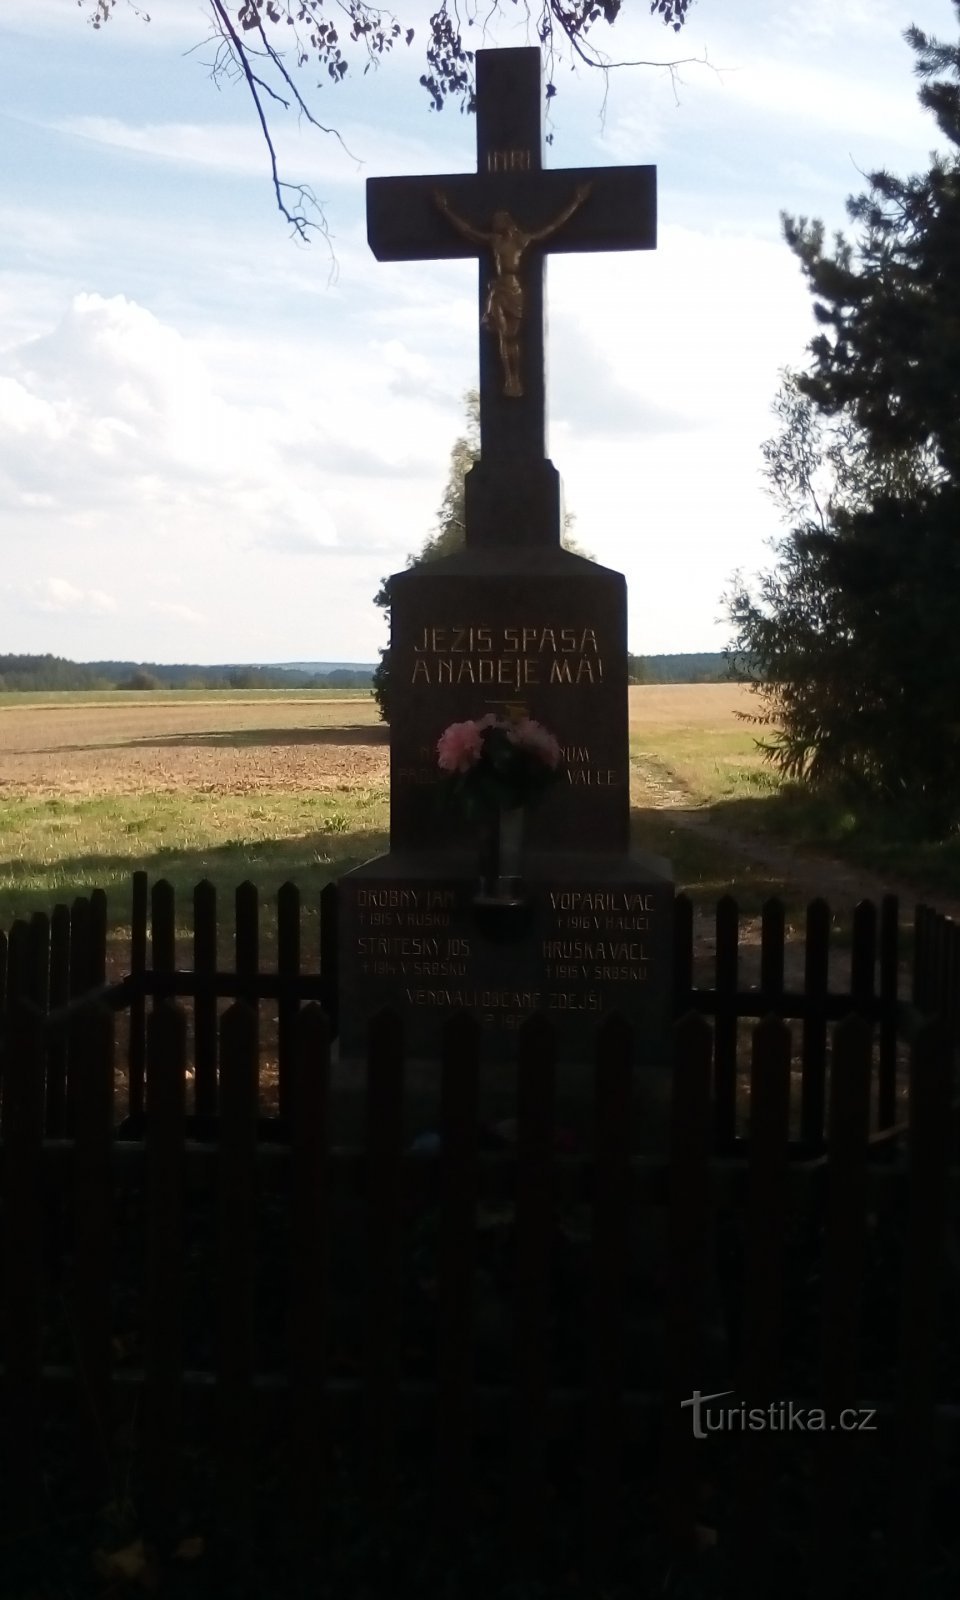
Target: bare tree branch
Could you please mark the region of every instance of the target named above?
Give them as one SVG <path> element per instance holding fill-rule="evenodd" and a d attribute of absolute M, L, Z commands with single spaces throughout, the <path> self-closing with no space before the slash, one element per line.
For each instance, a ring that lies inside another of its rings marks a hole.
<path fill-rule="evenodd" d="M 275 148 L 260 96 L 260 89 L 266 87 L 251 68 L 246 48 L 241 44 L 222 0 L 209 0 L 220 28 L 232 46 L 234 59 L 244 74 L 267 147 L 275 196 L 279 210 L 301 240 L 308 243 L 311 230 L 319 232 L 329 240 L 328 228 L 320 205 L 311 189 L 303 185 L 292 185 L 280 179 Z M 304 206 L 310 206 L 316 211 L 319 221 L 313 221 L 304 214 Z M 284 197 L 287 192 L 295 198 L 294 210 L 290 209 Z M 307 112 L 310 119 L 319 128 L 320 124 Z"/>
<path fill-rule="evenodd" d="M 299 239 L 307 243 L 315 231 L 330 239 L 322 208 L 311 188 L 282 180 L 266 105 L 270 102 L 296 115 L 318 131 L 333 136 L 350 155 L 339 131 L 319 119 L 292 74 L 316 62 L 333 84 L 347 76 L 354 52 L 360 51 L 364 73 L 380 63 L 399 41 L 410 47 L 416 33 L 392 12 L 368 0 L 206 0 L 216 52 L 209 72 L 216 83 L 223 75 L 246 85 L 266 145 L 276 205 Z M 547 103 L 557 95 L 556 68 L 564 57 L 604 73 L 606 81 L 600 119 L 605 115 L 610 71 L 623 67 L 655 67 L 670 73 L 676 96 L 679 70 L 686 65 L 710 65 L 705 56 L 625 61 L 611 60 L 588 35 L 599 20 L 613 26 L 621 12 L 622 0 L 535 0 L 513 0 L 523 11 L 547 56 Z M 483 39 L 492 20 L 508 11 L 507 0 L 438 0 L 428 24 L 425 47 L 426 69 L 419 78 L 433 109 L 440 110 L 451 96 L 465 112 L 475 109 L 474 50 L 465 47 L 464 36 L 474 27 Z M 681 28 L 692 0 L 648 0 L 649 11 L 675 32 Z M 116 0 L 75 0 L 96 30 L 114 14 Z M 279 49 L 267 30 L 283 25 L 294 50 Z M 134 0 L 126 0 L 136 15 L 150 21 Z"/>

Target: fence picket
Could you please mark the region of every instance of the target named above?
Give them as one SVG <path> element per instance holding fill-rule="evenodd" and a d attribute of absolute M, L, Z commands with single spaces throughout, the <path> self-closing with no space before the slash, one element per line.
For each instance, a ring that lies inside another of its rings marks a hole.
<path fill-rule="evenodd" d="M 92 922 L 90 901 L 88 897 L 76 896 L 71 905 L 70 992 L 71 999 L 80 997 L 92 987 L 93 960 L 92 955 Z"/>
<path fill-rule="evenodd" d="M 913 1005 L 918 1012 L 924 1013 L 928 1010 L 926 988 L 929 967 L 928 948 L 929 943 L 928 936 L 930 921 L 933 914 L 922 902 L 915 906 L 911 997 Z"/>
<path fill-rule="evenodd" d="M 43 1014 L 49 1010 L 50 921 L 45 913 L 35 913 L 30 919 L 28 941 L 28 997 Z"/>
<path fill-rule="evenodd" d="M 831 914 L 826 900 L 819 898 L 811 902 L 807 909 L 805 955 L 805 992 L 807 999 L 807 1011 L 802 1031 L 801 1142 L 815 1152 L 822 1148 L 824 1135 L 827 1027 L 826 1014 L 826 998 L 828 990 Z"/>
<path fill-rule="evenodd" d="M 322 890 L 319 897 L 320 909 L 319 951 L 322 986 L 322 1002 L 324 1009 L 331 1021 L 333 1036 L 337 1036 L 339 994 L 337 981 L 339 941 L 339 892 L 336 882 L 329 882 Z"/>
<path fill-rule="evenodd" d="M 747 1206 L 742 1349 L 739 1391 L 747 1408 L 768 1406 L 775 1398 L 779 1364 L 783 1284 L 783 1259 L 787 1217 L 787 1174 L 791 1045 L 791 1031 L 782 1019 L 772 1016 L 762 1019 L 753 1032 L 751 1060 L 749 1178 Z M 740 1442 L 737 1545 L 747 1573 L 746 1593 L 762 1593 L 771 1579 L 768 1535 L 771 1519 L 773 1433 L 747 1431 Z"/>
<path fill-rule="evenodd" d="M 48 1138 L 60 1138 L 66 1136 L 66 1107 L 68 1040 L 67 1031 L 61 1027 L 49 1031 L 46 1042 L 46 1088 L 45 1131 Z M 69 908 L 61 903 L 54 908 L 50 924 L 49 977 L 49 1004 L 52 1011 L 67 1004 L 69 998 L 70 946 L 71 933 Z"/>
<path fill-rule="evenodd" d="M 541 1016 L 535 1016 L 520 1029 L 517 1089 L 517 1144 L 514 1291 L 515 1382 L 515 1524 L 518 1543 L 529 1552 L 540 1546 L 545 1510 L 545 1431 L 551 1355 L 548 1323 L 554 1228 L 554 1157 L 556 1085 L 556 1042 L 553 1030 Z"/>
<path fill-rule="evenodd" d="M 440 1132 L 440 1223 L 437 1318 L 437 1468 L 438 1508 L 441 1524 L 448 1534 L 462 1533 L 469 1522 L 468 1516 L 472 1451 L 474 1283 L 478 1170 L 479 1037 L 476 1023 L 466 1014 L 452 1018 L 444 1027 L 442 1038 Z"/>
<path fill-rule="evenodd" d="M 6 1011 L 8 1019 L 26 995 L 28 962 L 28 926 L 23 920 L 16 920 L 11 926 L 6 953 Z M 0 1097 L 3 1091 L 4 1060 L 3 1039 L 0 1033 Z M 2 1099 L 0 1099 L 0 1115 L 2 1115 Z"/>
<path fill-rule="evenodd" d="M 872 901 L 862 900 L 855 906 L 853 918 L 851 956 L 851 997 L 854 1010 L 866 1015 L 870 1014 L 875 992 L 875 980 L 877 929 L 876 909 Z"/>
<path fill-rule="evenodd" d="M 75 1026 L 74 1043 L 78 1091 L 76 1106 L 74 1169 L 75 1247 L 72 1292 L 72 1317 L 79 1396 L 78 1423 L 81 1429 L 78 1446 L 83 1483 L 97 1496 L 97 1505 L 110 1498 L 111 1464 L 110 1455 L 113 1435 L 111 1277 L 114 1212 L 111 1158 L 113 1136 L 114 1054 L 114 1017 L 105 1006 L 96 1006 L 78 1016 Z"/>
<path fill-rule="evenodd" d="M 952 951 L 952 937 L 954 930 L 954 923 L 950 917 L 942 915 L 938 919 L 940 927 L 941 939 L 935 978 L 938 999 L 937 1012 L 941 1019 L 949 1025 L 953 1002 L 950 990 Z"/>
<path fill-rule="evenodd" d="M 385 1010 L 372 1019 L 368 1036 L 365 1147 L 365 1179 L 367 1216 L 365 1370 L 365 1417 L 366 1473 L 370 1502 L 382 1511 L 389 1510 L 395 1487 L 400 1310 L 400 1191 L 403 1114 L 403 1046 L 401 1021 L 395 1013 Z"/>
<path fill-rule="evenodd" d="M 130 1003 L 127 1070 L 127 1114 L 132 1118 L 143 1114 L 146 1061 L 146 997 L 143 985 L 147 959 L 147 935 L 149 898 L 147 873 L 138 871 L 133 874 L 131 904 L 130 971 L 132 990 Z"/>
<path fill-rule="evenodd" d="M 24 920 L 18 919 L 11 926 L 9 938 L 7 974 L 7 1010 L 13 1011 L 18 1003 L 29 996 L 29 926 Z"/>
<path fill-rule="evenodd" d="M 624 1351 L 623 1322 L 626 1289 L 630 1211 L 631 1088 L 634 1040 L 632 1027 L 621 1016 L 612 1015 L 598 1032 L 595 1063 L 594 1178 L 592 1248 L 592 1289 L 588 1327 L 589 1365 L 585 1395 L 586 1413 L 584 1464 L 585 1512 L 589 1568 L 595 1581 L 601 1581 L 619 1544 L 619 1505 L 622 1445 L 621 1430 Z"/>
<path fill-rule="evenodd" d="M 671 1541 L 682 1550 L 692 1549 L 694 1540 L 697 1472 L 694 1455 L 696 1447 L 689 1412 L 682 1405 L 702 1383 L 705 1287 L 709 1277 L 709 1160 L 711 1144 L 711 1075 L 714 1032 L 705 1018 L 692 1012 L 678 1022 L 674 1032 L 669 1160 L 667 1280 L 665 1285 L 664 1484 L 665 1518 Z"/>
<path fill-rule="evenodd" d="M 897 1088 L 897 1010 L 899 983 L 899 903 L 896 895 L 885 895 L 881 904 L 880 933 L 880 987 L 881 1009 L 879 1035 L 877 1122 L 880 1131 L 895 1125 L 897 1114 L 896 1102 Z"/>
<path fill-rule="evenodd" d="M 213 883 L 204 879 L 195 886 L 193 893 L 193 966 L 199 979 L 208 981 L 199 983 L 194 1000 L 194 1110 L 198 1118 L 211 1119 L 216 1117 L 218 1102 L 217 1073 L 218 1041 L 218 1007 L 212 976 L 217 971 L 217 892 Z"/>
<path fill-rule="evenodd" d="M 694 937 L 692 900 L 685 894 L 681 893 L 675 896 L 673 915 L 673 999 L 675 1016 L 684 1016 L 690 1005 L 693 986 L 693 947 Z"/>
<path fill-rule="evenodd" d="M 834 1027 L 832 1045 L 828 1155 L 828 1183 L 824 1229 L 824 1259 L 821 1310 L 821 1403 L 834 1430 L 840 1411 L 855 1405 L 858 1368 L 860 1302 L 866 1231 L 866 1165 L 870 1110 L 872 1030 L 868 1020 L 852 1014 Z M 820 1582 L 826 1594 L 839 1597 L 849 1593 L 852 1575 L 847 1565 L 850 1493 L 858 1474 L 857 1447 L 864 1443 L 858 1434 L 828 1430 L 819 1439 L 824 1451 L 819 1487 Z"/>
<path fill-rule="evenodd" d="M 725 896 L 718 902 L 716 910 L 716 997 L 714 1063 L 715 1087 L 715 1131 L 718 1151 L 727 1152 L 736 1139 L 736 1089 L 738 1020 L 736 1007 L 738 968 L 739 915 L 737 903 L 731 896 Z"/>
<path fill-rule="evenodd" d="M 931 910 L 928 925 L 928 970 L 926 982 L 927 1009 L 932 1016 L 940 1013 L 940 998 L 938 978 L 941 970 L 942 952 L 943 918 Z"/>
<path fill-rule="evenodd" d="M 259 971 L 259 897 L 257 888 L 252 882 L 246 881 L 235 890 L 235 956 L 237 977 L 241 979 L 252 980 L 248 987 L 241 985 L 239 995 L 258 1011 L 256 987 L 255 981 Z"/>
<path fill-rule="evenodd" d="M 163 1544 L 173 1532 L 178 1498 L 178 1465 L 181 1419 L 183 1312 L 183 1195 L 182 1160 L 185 1120 L 186 1014 L 182 1006 L 168 1000 L 156 1002 L 148 1018 L 145 1151 L 146 1226 L 145 1255 L 145 1377 L 143 1407 L 145 1524 L 156 1542 Z"/>
<path fill-rule="evenodd" d="M 176 970 L 176 908 L 174 888 L 167 880 L 159 880 L 153 885 L 151 893 L 151 945 L 152 965 L 155 972 L 167 974 Z M 155 998 L 155 1005 L 159 1003 Z"/>
<path fill-rule="evenodd" d="M 4 1426 L 0 1433 L 0 1445 L 6 1457 L 4 1512 L 9 1518 L 7 1541 L 33 1533 L 39 1523 L 43 1494 L 39 1452 L 41 1404 L 40 1380 L 43 1231 L 43 1192 L 41 1162 L 43 1123 L 43 1086 L 41 1020 L 17 995 L 7 1015 L 3 1112 L 3 1197 L 6 1216 L 17 1220 L 4 1234 L 4 1295 L 7 1313 L 3 1319 L 4 1395 Z"/>
<path fill-rule="evenodd" d="M 108 926 L 108 905 L 106 893 L 103 889 L 97 888 L 92 891 L 89 903 L 89 926 L 90 946 L 88 980 L 88 987 L 93 988 L 102 987 L 106 981 Z"/>
<path fill-rule="evenodd" d="M 898 1436 L 897 1469 L 894 1497 L 897 1513 L 895 1558 L 899 1593 L 913 1593 L 919 1584 L 919 1565 L 924 1548 L 924 1524 L 933 1448 L 933 1404 L 937 1371 L 938 1318 L 948 1202 L 947 1178 L 950 1144 L 951 1057 L 947 1032 L 938 1018 L 925 1024 L 917 1033 L 912 1052 L 909 1121 L 909 1205 L 904 1254 L 897 1417 Z"/>
<path fill-rule="evenodd" d="M 91 988 L 91 941 L 92 937 L 90 903 L 88 898 L 77 896 L 70 906 L 69 996 L 71 1001 L 81 998 Z M 66 1096 L 65 1129 L 68 1136 L 72 1136 L 76 1121 L 77 1084 L 73 1068 L 75 1021 L 70 1021 L 67 1031 Z"/>
<path fill-rule="evenodd" d="M 2 1126 L 2 1108 L 4 1061 L 4 1042 L 5 1022 L 7 1010 L 8 939 L 5 932 L 0 932 L 0 1126 Z"/>
<path fill-rule="evenodd" d="M 951 962 L 947 981 L 949 1002 L 949 1021 L 952 1039 L 955 1046 L 960 1042 L 960 925 L 954 921 L 951 925 Z"/>
<path fill-rule="evenodd" d="M 295 1018 L 292 1042 L 291 1173 L 290 1364 L 290 1442 L 289 1465 L 300 1538 L 310 1540 L 316 1524 L 328 1457 L 324 1405 L 328 1336 L 327 1298 L 331 1196 L 328 1152 L 329 1130 L 330 1022 L 318 1004 L 309 1004 Z"/>
<path fill-rule="evenodd" d="M 301 913 L 300 892 L 295 883 L 287 882 L 280 887 L 277 896 L 277 971 L 282 978 L 295 980 L 301 970 Z M 295 1048 L 295 1029 L 299 1003 L 292 987 L 281 989 L 278 1005 L 278 1111 L 281 1118 L 289 1120 Z"/>
<path fill-rule="evenodd" d="M 252 1414 L 254 1359 L 254 1266 L 257 1166 L 258 1027 L 253 1007 L 238 1000 L 222 1015 L 220 1039 L 220 1123 L 217 1206 L 218 1357 L 217 1386 L 218 1432 L 218 1525 L 221 1561 L 243 1564 L 253 1508 L 253 1447 Z"/>

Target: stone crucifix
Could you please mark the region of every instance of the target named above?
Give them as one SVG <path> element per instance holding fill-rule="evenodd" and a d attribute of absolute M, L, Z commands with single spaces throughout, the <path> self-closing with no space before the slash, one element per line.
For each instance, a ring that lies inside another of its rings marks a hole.
<path fill-rule="evenodd" d="M 544 324 L 545 254 L 656 248 L 656 169 L 652 166 L 551 169 L 542 167 L 541 58 L 537 48 L 478 51 L 476 59 L 477 173 L 367 180 L 367 236 L 376 259 L 388 261 L 479 257 L 480 391 L 481 460 L 467 477 L 467 544 L 476 545 L 510 542 L 557 545 L 560 537 L 559 488 L 555 470 L 546 457 Z"/>

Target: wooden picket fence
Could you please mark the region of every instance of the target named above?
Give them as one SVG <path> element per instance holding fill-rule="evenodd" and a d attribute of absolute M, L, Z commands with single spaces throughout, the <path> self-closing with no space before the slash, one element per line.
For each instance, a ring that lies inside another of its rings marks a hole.
<path fill-rule="evenodd" d="M 147 1020 L 147 1127 L 142 1142 L 117 1139 L 113 1113 L 114 1015 L 100 1004 L 77 1014 L 72 1049 L 80 1087 L 72 1139 L 45 1137 L 45 1030 L 37 1010 L 19 1001 L 8 1016 L 2 1100 L 2 1175 L 4 1292 L 5 1514 L 16 1529 L 44 1523 L 43 1418 L 58 1393 L 92 1504 L 114 1493 L 104 1446 L 132 1390 L 138 1392 L 139 1508 L 144 1532 L 164 1549 L 185 1507 L 184 1435 L 192 1403 L 212 1398 L 217 1527 L 231 1549 L 249 1523 L 257 1488 L 258 1418 L 266 1408 L 284 1427 L 285 1500 L 307 1534 L 334 1451 L 353 1440 L 372 1519 L 397 1511 L 407 1435 L 426 1438 L 436 1526 L 461 1532 L 474 1524 L 475 1457 L 482 1437 L 502 1433 L 514 1482 L 518 1544 L 536 1550 L 547 1526 L 552 1440 L 573 1440 L 580 1467 L 585 1562 L 599 1568 L 622 1546 L 638 1427 L 652 1416 L 659 1520 L 678 1549 L 695 1547 L 706 1445 L 694 1437 L 687 1402 L 696 1390 L 735 1389 L 737 1401 L 764 1406 L 782 1395 L 828 1410 L 872 1405 L 897 1449 L 887 1488 L 899 1593 L 911 1592 L 924 1554 L 924 1503 L 935 1464 L 944 1248 L 958 1170 L 951 1118 L 951 1045 L 938 1021 L 920 1023 L 913 1038 L 907 1151 L 877 1162 L 868 1129 L 873 1023 L 851 1014 L 832 1029 L 828 1153 L 815 1162 L 791 1164 L 787 1130 L 792 1040 L 787 1022 L 770 1016 L 753 1029 L 749 1155 L 725 1162 L 713 1156 L 714 1029 L 694 1012 L 675 1024 L 672 1131 L 665 1159 L 638 1159 L 630 1149 L 631 1030 L 613 1018 L 597 1036 L 593 1149 L 573 1157 L 557 1152 L 555 1051 L 551 1027 L 536 1018 L 519 1035 L 516 1149 L 488 1155 L 481 1148 L 478 1108 L 482 1073 L 477 1032 L 469 1018 L 453 1018 L 444 1031 L 438 1153 L 428 1160 L 404 1147 L 404 1064 L 398 1019 L 384 1013 L 370 1033 L 364 1150 L 330 1148 L 330 1023 L 315 1002 L 300 1009 L 293 1025 L 290 1142 L 257 1143 L 258 1028 L 253 1007 L 237 1000 L 219 1018 L 219 1141 L 205 1145 L 186 1138 L 187 1011 L 162 1000 Z M 513 1203 L 509 1379 L 498 1384 L 476 1381 L 477 1211 L 491 1191 Z M 746 1593 L 769 1593 L 776 1561 L 775 1436 L 747 1435 L 735 1459 L 736 1509 L 718 1535 L 736 1554 Z M 904 1223 L 898 1269 L 899 1329 L 890 1329 L 890 1381 L 881 1395 L 868 1390 L 860 1352 L 867 1329 L 860 1282 L 874 1211 L 892 1207 Z M 580 1381 L 558 1388 L 551 1375 L 556 1211 L 573 1196 L 589 1205 Z M 428 1377 L 405 1371 L 404 1219 L 426 1183 L 438 1218 Z M 661 1361 L 638 1372 L 626 1316 L 637 1213 L 660 1215 L 667 1233 L 660 1287 Z M 846 1570 L 860 1441 L 827 1433 L 819 1461 L 817 1572 Z M 785 1390 L 791 1229 L 817 1223 L 821 1274 L 807 1393 Z M 346 1191 L 360 1200 L 357 1370 L 344 1372 L 329 1333 L 341 1289 L 331 1263 L 337 1196 Z M 734 1212 L 743 1248 L 735 1347 L 708 1353 L 717 1216 Z M 144 1198 L 137 1245 L 141 1340 L 134 1359 L 117 1359 L 116 1287 L 123 1270 L 117 1194 L 132 1188 Z M 265 1263 L 257 1232 L 279 1181 L 284 1199 L 282 1323 L 267 1371 L 258 1358 Z M 211 1252 L 199 1300 L 184 1258 L 199 1194 L 212 1202 Z M 59 1291 L 70 1329 L 70 1358 L 51 1362 L 51 1287 L 63 1218 L 72 1215 Z M 206 1367 L 189 1363 L 205 1331 L 213 1357 Z"/>
<path fill-rule="evenodd" d="M 515 1145 L 488 1150 L 481 1116 L 482 1048 L 470 1018 L 454 1018 L 443 1032 L 439 1113 L 432 1152 L 411 1147 L 404 1128 L 405 1070 L 401 1024 L 387 1013 L 372 1028 L 366 1066 L 364 1139 L 354 1150 L 331 1143 L 331 1017 L 320 1001 L 331 975 L 302 960 L 300 899 L 289 885 L 279 895 L 276 971 L 261 971 L 257 891 L 245 885 L 235 899 L 235 971 L 219 969 L 216 899 L 204 884 L 193 896 L 192 969 L 178 968 L 173 890 L 138 878 L 129 974 L 107 982 L 105 900 L 101 894 L 14 928 L 0 944 L 0 1202 L 2 1206 L 3 1519 L 11 1529 L 43 1528 L 48 1506 L 45 1418 L 65 1418 L 72 1460 L 93 1504 L 117 1492 L 108 1441 L 136 1397 L 137 1504 L 144 1532 L 163 1549 L 194 1493 L 185 1462 L 195 1412 L 214 1410 L 206 1440 L 219 1486 L 210 1518 L 221 1548 L 240 1550 L 251 1519 L 264 1426 L 282 1424 L 285 1511 L 307 1540 L 334 1460 L 350 1443 L 374 1528 L 407 1515 L 405 1468 L 415 1457 L 433 1486 L 429 1522 L 458 1535 L 481 1526 L 486 1452 L 492 1440 L 513 1477 L 517 1549 L 541 1550 L 550 1522 L 554 1446 L 565 1442 L 582 1501 L 582 1570 L 600 1574 L 628 1541 L 641 1479 L 676 1552 L 700 1543 L 704 1476 L 732 1485 L 713 1517 L 721 1552 L 732 1552 L 740 1593 L 769 1594 L 784 1565 L 776 1499 L 783 1446 L 772 1433 L 745 1434 L 716 1465 L 717 1441 L 694 1438 L 688 1401 L 695 1392 L 733 1391 L 731 1403 L 874 1407 L 889 1466 L 870 1496 L 870 1526 L 893 1529 L 880 1554 L 894 1594 L 913 1592 L 926 1561 L 925 1518 L 942 1429 L 960 1410 L 951 1350 L 958 1342 L 956 1203 L 960 1157 L 952 1078 L 960 1030 L 960 936 L 952 921 L 922 906 L 915 920 L 911 997 L 901 999 L 897 903 L 856 909 L 849 993 L 828 987 L 829 913 L 820 901 L 808 908 L 804 991 L 784 987 L 782 906 L 763 909 L 759 984 L 738 989 L 737 906 L 720 902 L 714 985 L 694 987 L 689 908 L 678 908 L 670 1143 L 662 1158 L 635 1154 L 629 1110 L 634 1082 L 630 1028 L 615 1017 L 598 1033 L 589 1148 L 567 1154 L 558 1140 L 555 1039 L 540 1017 L 519 1034 Z M 834 1430 L 811 1446 L 817 1582 L 840 1595 L 851 1561 L 863 1560 L 856 1503 L 864 1443 Z M 508 1364 L 486 1368 L 476 1296 L 483 1214 L 508 1210 L 511 1260 L 503 1309 Z M 557 1216 L 571 1205 L 585 1213 L 572 1366 L 555 1364 Z M 283 1137 L 268 1139 L 258 1104 L 262 1000 L 278 1007 Z M 432 1216 L 435 1240 L 412 1347 L 408 1222 Z M 653 1219 L 658 1267 L 644 1289 L 656 1336 L 636 1331 L 637 1219 Z M 897 1077 L 908 1077 L 908 1112 L 898 1113 Z M 748 1074 L 747 1116 L 730 1085 Z M 196 1137 L 204 1116 L 217 1116 L 216 1139 Z M 136 1138 L 117 1123 L 149 1110 Z M 273 1306 L 278 1326 L 264 1334 L 264 1306 Z M 805 1249 L 813 1277 L 794 1281 Z"/>
<path fill-rule="evenodd" d="M 107 904 L 102 890 L 13 926 L 8 936 L 0 932 L 0 1028 L 4 1008 L 25 997 L 49 1017 L 53 1029 L 45 1127 L 51 1135 L 66 1131 L 71 1017 L 93 998 L 126 1013 L 126 1103 L 117 1102 L 118 1117 L 141 1118 L 144 1105 L 147 1004 L 168 997 L 190 1001 L 195 1114 L 214 1117 L 217 1107 L 217 1017 L 225 1002 L 236 998 L 269 1003 L 276 1016 L 277 1110 L 284 1123 L 290 1118 L 293 1024 L 302 1004 L 321 1003 L 337 1036 L 337 887 L 329 883 L 317 897 L 313 946 L 306 949 L 306 906 L 296 884 L 283 884 L 272 906 L 263 905 L 255 884 L 238 886 L 229 918 L 208 881 L 195 886 L 188 906 L 178 905 L 171 884 L 133 875 L 129 945 L 121 978 L 107 982 Z M 785 908 L 777 898 L 767 901 L 762 910 L 758 972 L 745 983 L 742 919 L 736 900 L 725 896 L 716 907 L 713 981 L 694 974 L 694 904 L 682 893 L 675 902 L 672 980 L 675 1018 L 694 1010 L 715 1020 L 714 1134 L 717 1148 L 735 1152 L 742 1135 L 742 1106 L 738 1114 L 738 1079 L 746 1071 L 746 1022 L 772 1014 L 799 1022 L 800 1091 L 791 1142 L 811 1154 L 824 1149 L 828 1026 L 853 1010 L 876 1023 L 874 1120 L 877 1130 L 891 1129 L 898 1120 L 898 1061 L 902 1069 L 906 1017 L 912 1009 L 944 1015 L 959 1035 L 960 939 L 952 922 L 922 905 L 916 913 L 912 982 L 906 995 L 901 992 L 904 935 L 896 896 L 857 905 L 849 927 L 849 981 L 831 986 L 837 931 L 827 902 L 814 899 L 805 912 L 802 986 L 785 982 Z M 267 967 L 262 952 L 267 925 L 276 956 Z"/>

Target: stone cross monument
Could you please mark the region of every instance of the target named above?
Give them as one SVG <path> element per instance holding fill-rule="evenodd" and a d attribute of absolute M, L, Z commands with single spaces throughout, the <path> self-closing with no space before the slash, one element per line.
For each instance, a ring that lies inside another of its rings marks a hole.
<path fill-rule="evenodd" d="M 385 1005 L 400 1011 L 413 1055 L 435 1056 L 441 1023 L 463 1008 L 479 1018 L 488 1057 L 512 1060 L 518 1027 L 537 1011 L 558 1025 L 562 1058 L 589 1059 L 594 1030 L 604 1015 L 617 1010 L 634 1022 L 638 1061 L 663 1061 L 669 1006 L 671 883 L 668 863 L 630 849 L 626 596 L 623 576 L 562 549 L 559 479 L 545 452 L 544 253 L 654 248 L 656 235 L 655 168 L 543 169 L 541 161 L 541 63 L 538 49 L 480 51 L 477 56 L 478 173 L 368 180 L 368 235 L 379 260 L 479 257 L 481 456 L 466 478 L 466 549 L 391 578 L 391 850 L 341 879 L 341 1056 L 362 1055 L 369 1016 Z M 442 804 L 435 745 L 448 723 L 521 710 L 554 732 L 564 751 L 564 777 L 528 815 L 524 872 L 530 896 L 525 916 L 497 923 L 477 912 L 478 848 L 468 822 Z"/>
<path fill-rule="evenodd" d="M 533 545 L 557 545 L 560 538 L 559 482 L 555 468 L 546 458 L 544 316 L 545 253 L 574 253 L 655 248 L 656 240 L 656 169 L 652 166 L 551 170 L 542 168 L 541 60 L 536 48 L 477 52 L 477 174 L 375 179 L 367 183 L 368 239 L 378 260 L 457 259 L 479 254 L 481 460 L 467 478 L 467 541 L 470 546 L 520 541 Z"/>

